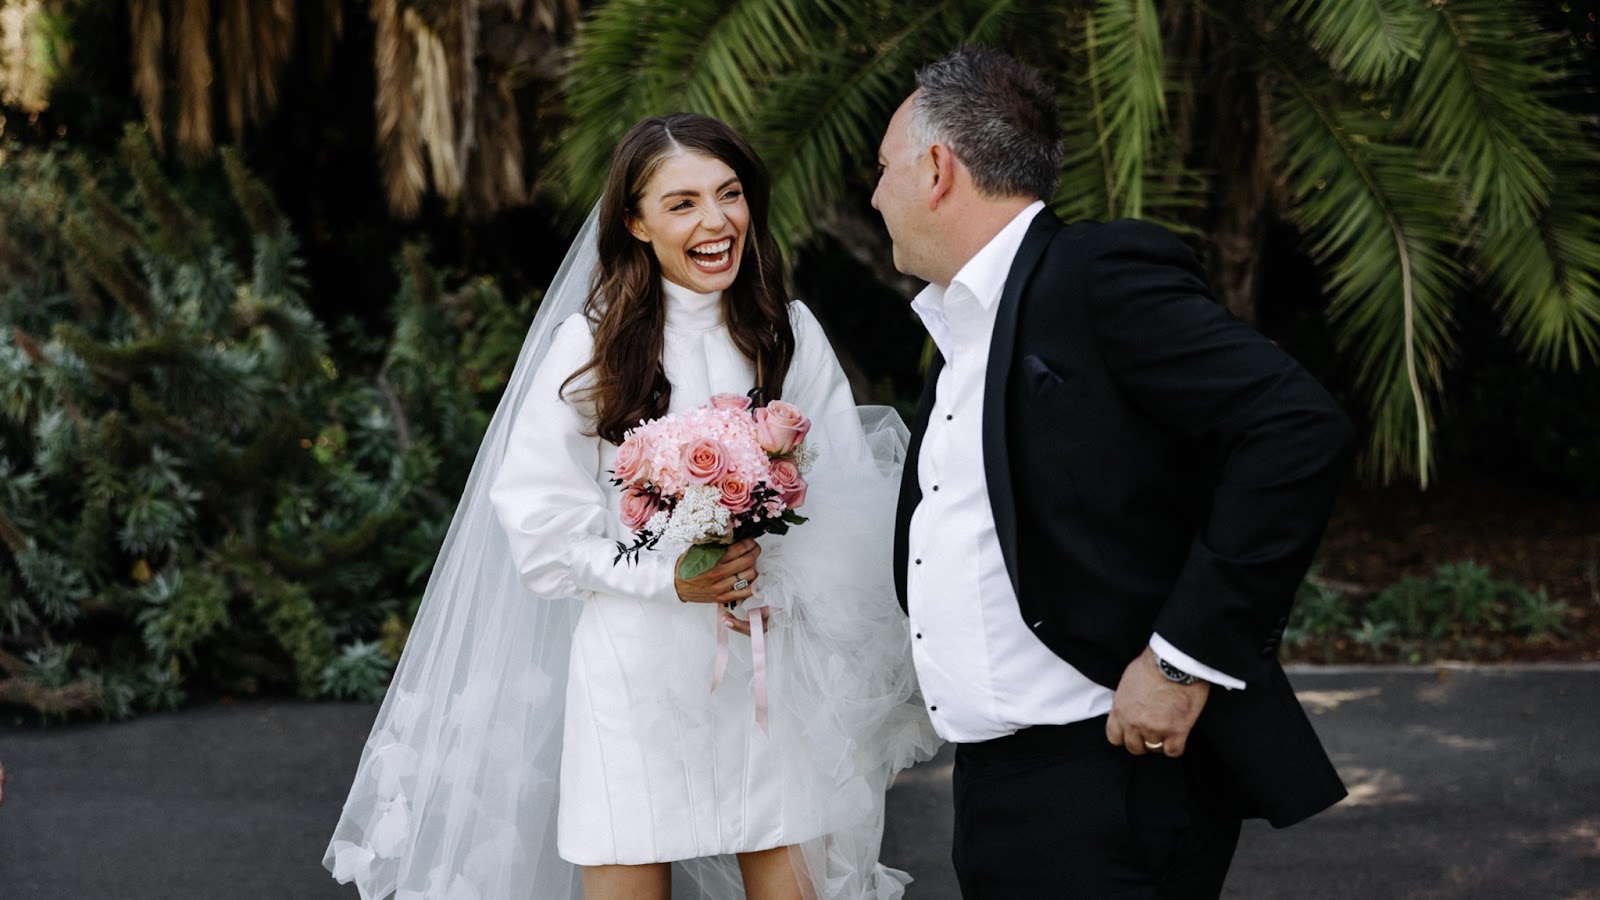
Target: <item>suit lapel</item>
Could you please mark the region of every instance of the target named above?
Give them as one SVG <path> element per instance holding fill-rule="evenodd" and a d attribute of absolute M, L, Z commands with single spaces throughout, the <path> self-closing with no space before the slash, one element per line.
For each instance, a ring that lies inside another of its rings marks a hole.
<path fill-rule="evenodd" d="M 1005 409 L 1016 339 L 1019 312 L 1023 290 L 1051 238 L 1062 225 L 1047 208 L 1035 216 L 1015 256 L 998 304 L 985 376 L 982 422 L 983 459 L 997 536 L 1014 591 L 1018 591 L 1017 517 L 1007 449 Z M 915 464 L 913 455 L 907 465 Z"/>

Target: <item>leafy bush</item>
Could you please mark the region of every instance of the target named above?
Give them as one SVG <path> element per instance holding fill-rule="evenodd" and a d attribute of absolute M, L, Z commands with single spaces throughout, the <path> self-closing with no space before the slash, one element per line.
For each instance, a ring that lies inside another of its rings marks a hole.
<path fill-rule="evenodd" d="M 1566 635 L 1570 607 L 1562 600 L 1550 597 L 1543 589 L 1533 592 L 1514 581 L 1493 578 L 1489 568 L 1470 561 L 1439 565 L 1431 577 L 1409 576 L 1362 601 L 1312 575 L 1303 584 L 1284 636 L 1284 645 L 1294 657 L 1310 661 L 1331 661 L 1338 658 L 1397 659 L 1413 663 L 1443 657 L 1490 659 L 1504 655 L 1506 637 L 1538 640 Z"/>
<path fill-rule="evenodd" d="M 181 172 L 188 194 L 162 171 L 143 136 L 130 128 L 115 159 L 99 162 L 51 152 L 11 153 L 0 175 L 0 499 L 0 673 L 0 700 L 56 714 L 95 710 L 112 717 L 180 705 L 191 688 L 231 691 L 288 690 L 303 696 L 371 697 L 386 679 L 503 380 L 518 349 L 528 309 L 509 305 L 486 279 L 447 293 L 417 247 L 400 254 L 394 329 L 366 358 L 334 359 L 328 327 L 309 313 L 297 242 L 269 195 L 231 154 L 219 168 Z"/>

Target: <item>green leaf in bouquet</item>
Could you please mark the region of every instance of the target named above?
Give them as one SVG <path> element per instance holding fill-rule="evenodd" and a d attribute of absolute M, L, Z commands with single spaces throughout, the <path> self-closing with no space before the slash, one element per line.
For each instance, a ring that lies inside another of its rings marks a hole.
<path fill-rule="evenodd" d="M 690 547 L 685 553 L 679 563 L 678 570 L 678 578 L 685 580 L 691 580 L 712 568 L 725 554 L 727 546 L 718 544 L 697 544 Z"/>
<path fill-rule="evenodd" d="M 807 523 L 808 518 L 800 515 L 791 509 L 784 511 L 781 517 L 781 521 L 795 525 Z"/>

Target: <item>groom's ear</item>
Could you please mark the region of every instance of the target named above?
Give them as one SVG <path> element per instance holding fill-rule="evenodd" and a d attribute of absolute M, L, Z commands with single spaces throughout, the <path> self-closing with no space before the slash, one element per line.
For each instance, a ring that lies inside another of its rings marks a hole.
<path fill-rule="evenodd" d="M 935 208 L 949 193 L 953 189 L 955 182 L 957 163 L 953 150 L 947 145 L 936 142 L 931 145 L 928 152 L 932 168 L 932 182 L 929 200 L 930 209 Z"/>

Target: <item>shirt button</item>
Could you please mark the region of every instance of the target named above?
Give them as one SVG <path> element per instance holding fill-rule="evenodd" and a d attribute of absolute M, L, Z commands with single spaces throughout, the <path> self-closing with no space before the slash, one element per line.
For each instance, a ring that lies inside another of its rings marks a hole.
<path fill-rule="evenodd" d="M 922 634 L 920 632 L 915 634 L 916 639 L 920 639 L 922 638 Z"/>
<path fill-rule="evenodd" d="M 937 485 L 932 486 L 932 491 L 937 492 L 941 488 Z"/>
<path fill-rule="evenodd" d="M 934 706 L 930 706 L 930 711 L 935 712 L 936 712 L 938 708 L 937 705 L 932 705 Z"/>
<path fill-rule="evenodd" d="M 953 420 L 953 414 L 947 414 L 945 418 L 948 422 L 949 421 Z"/>
<path fill-rule="evenodd" d="M 921 564 L 922 560 L 919 558 L 914 560 L 914 564 L 919 565 Z"/>

